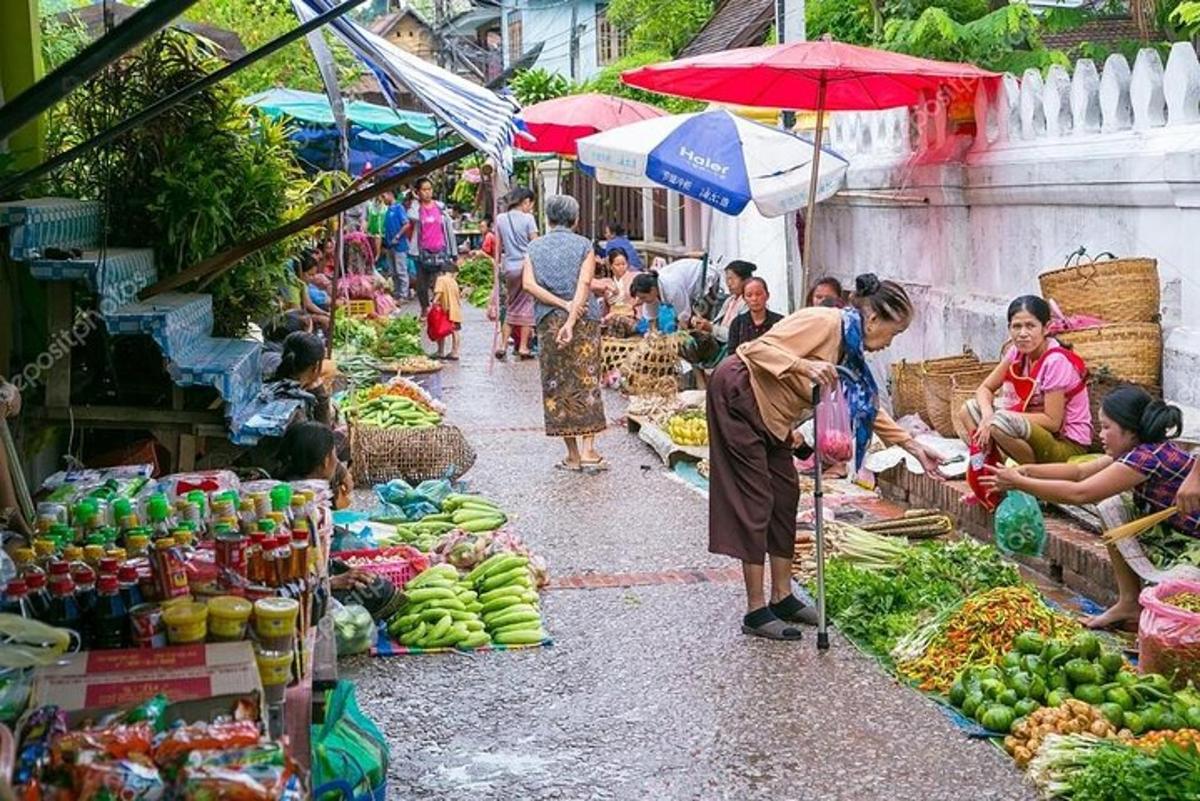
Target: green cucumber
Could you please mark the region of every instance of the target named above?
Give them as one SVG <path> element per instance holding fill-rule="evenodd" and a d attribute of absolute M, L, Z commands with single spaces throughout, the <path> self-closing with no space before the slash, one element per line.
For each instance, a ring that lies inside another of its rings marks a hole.
<path fill-rule="evenodd" d="M 531 645 L 540 643 L 547 639 L 549 635 L 542 628 L 537 629 L 521 630 L 504 632 L 496 635 L 492 638 L 494 642 L 502 644 L 527 644 Z"/>
<path fill-rule="evenodd" d="M 494 575 L 507 572 L 520 567 L 524 567 L 528 565 L 528 558 L 523 556 L 511 553 L 506 553 L 503 558 L 498 561 L 482 573 L 482 577 L 486 579 Z"/>
<path fill-rule="evenodd" d="M 417 626 L 400 637 L 399 641 L 402 645 L 409 646 L 415 645 L 419 641 L 428 633 L 428 627 L 426 623 L 422 622 Z"/>
<path fill-rule="evenodd" d="M 467 581 L 474 583 L 481 579 L 488 570 L 500 561 L 510 556 L 509 553 L 504 552 L 495 554 L 476 565 L 466 576 Z"/>
<path fill-rule="evenodd" d="M 491 644 L 491 637 L 486 632 L 480 631 L 474 631 L 467 638 L 457 643 L 457 647 L 465 649 L 473 649 L 483 647 Z"/>
<path fill-rule="evenodd" d="M 405 594 L 408 600 L 412 603 L 418 603 L 429 600 L 442 599 L 446 599 L 451 600 L 455 599 L 455 594 L 452 589 L 440 587 L 425 587 L 414 589 L 406 589 Z"/>
<path fill-rule="evenodd" d="M 511 594 L 495 598 L 490 601 L 482 603 L 482 614 L 485 615 L 503 610 L 506 608 L 524 604 L 522 598 L 517 594 Z"/>
<path fill-rule="evenodd" d="M 520 597 L 529 590 L 519 586 L 506 586 L 485 592 L 479 595 L 478 600 L 485 604 L 498 598 L 510 596 Z"/>
<path fill-rule="evenodd" d="M 519 611 L 494 616 L 490 619 L 485 616 L 484 621 L 486 627 L 492 630 L 500 630 L 510 625 L 526 623 L 540 623 L 541 619 L 540 613 L 535 610 Z"/>

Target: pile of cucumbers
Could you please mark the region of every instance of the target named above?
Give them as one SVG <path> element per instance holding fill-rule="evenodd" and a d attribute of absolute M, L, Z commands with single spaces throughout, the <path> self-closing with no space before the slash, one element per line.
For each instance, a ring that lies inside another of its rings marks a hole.
<path fill-rule="evenodd" d="M 403 544 L 410 545 L 425 553 L 432 552 L 442 536 L 456 529 L 472 533 L 481 533 L 495 531 L 507 522 L 507 514 L 492 502 L 476 495 L 452 494 L 445 498 L 439 512 L 428 515 L 415 522 L 386 517 L 373 517 L 375 521 L 395 526 L 395 533 L 379 537 L 378 542 L 381 547 L 390 547 Z"/>
<path fill-rule="evenodd" d="M 543 626 L 538 597 L 526 557 L 504 552 L 485 560 L 463 578 L 451 564 L 432 566 L 405 584 L 405 602 L 388 624 L 388 633 L 402 645 L 424 649 L 451 648 L 470 650 L 494 644 L 514 645 L 543 643 L 549 637 Z"/>
<path fill-rule="evenodd" d="M 440 415 L 422 406 L 412 399 L 402 395 L 385 394 L 366 401 L 360 405 L 352 407 L 349 411 L 357 422 L 364 425 L 389 429 L 404 428 L 424 428 L 438 426 L 442 420 Z"/>

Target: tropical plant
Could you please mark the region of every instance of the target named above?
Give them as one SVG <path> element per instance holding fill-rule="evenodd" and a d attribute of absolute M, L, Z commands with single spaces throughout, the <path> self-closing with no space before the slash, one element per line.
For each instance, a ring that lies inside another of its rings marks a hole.
<path fill-rule="evenodd" d="M 581 88 L 586 91 L 598 92 L 639 101 L 661 108 L 671 113 L 685 113 L 702 109 L 704 104 L 695 101 L 658 94 L 636 88 L 622 82 L 620 76 L 622 72 L 651 64 L 669 60 L 669 56 L 662 52 L 645 51 L 626 57 L 603 69 L 589 82 Z"/>
<path fill-rule="evenodd" d="M 249 237 L 276 227 L 297 213 L 301 192 L 307 189 L 281 125 L 252 118 L 229 89 L 219 85 L 198 94 L 121 137 L 98 153 L 78 159 L 58 171 L 45 189 L 55 194 L 101 200 L 105 206 L 110 246 L 153 247 L 160 276 L 172 275 Z M 168 31 L 155 36 L 72 93 L 48 115 L 48 150 L 57 153 L 89 138 L 210 71 L 215 66 L 191 36 Z M 261 321 L 272 315 L 288 243 L 281 243 L 252 255 L 212 285 L 216 334 L 239 335 L 250 321 Z"/>
<path fill-rule="evenodd" d="M 572 93 L 572 83 L 561 74 L 550 72 L 542 67 L 517 72 L 509 82 L 509 87 L 518 101 L 524 106 L 558 98 Z"/>
<path fill-rule="evenodd" d="M 989 69 L 1019 73 L 1030 67 L 1042 69 L 1056 63 L 1070 65 L 1065 53 L 1046 49 L 1040 37 L 1040 24 L 1037 16 L 1024 3 L 1006 6 L 966 23 L 958 22 L 943 9 L 935 7 L 926 8 L 917 19 L 893 19 L 886 24 L 882 45 L 886 48 L 913 55 L 956 62 L 970 62 Z"/>
<path fill-rule="evenodd" d="M 631 35 L 632 54 L 650 51 L 664 52 L 673 57 L 696 35 L 712 16 L 714 5 L 713 0 L 612 0 L 607 9 L 607 18 L 612 23 Z"/>
<path fill-rule="evenodd" d="M 1187 0 L 1181 2 L 1172 9 L 1169 17 L 1170 21 L 1178 25 L 1185 34 L 1192 37 L 1200 35 L 1200 0 Z"/>

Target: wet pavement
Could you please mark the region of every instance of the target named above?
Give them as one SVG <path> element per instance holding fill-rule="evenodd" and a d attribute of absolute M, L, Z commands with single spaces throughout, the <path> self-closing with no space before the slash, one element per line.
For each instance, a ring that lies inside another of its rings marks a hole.
<path fill-rule="evenodd" d="M 739 631 L 744 593 L 729 573 L 730 561 L 706 553 L 706 502 L 699 493 L 674 478 L 645 445 L 616 422 L 598 443 L 613 469 L 593 477 L 553 470 L 562 446 L 542 435 L 537 362 L 490 364 L 490 327 L 481 314 L 468 309 L 462 362 L 443 371 L 450 420 L 465 429 L 480 455 L 466 479 L 473 489 L 504 505 L 525 541 L 548 559 L 552 577 L 573 576 L 594 589 L 553 588 L 544 594 L 545 615 L 555 646 L 529 651 L 347 660 L 342 674 L 358 683 L 361 706 L 387 734 L 392 748 L 389 799 L 743 799 L 850 800 L 1031 799 L 1036 797 L 1006 756 L 989 744 L 967 739 L 931 702 L 899 684 L 835 633 L 827 653 L 817 653 L 813 632 L 800 644 L 746 639 Z M 641 573 L 634 587 L 603 587 L 617 573 Z M 617 395 L 605 394 L 610 419 L 619 418 L 624 407 Z"/>

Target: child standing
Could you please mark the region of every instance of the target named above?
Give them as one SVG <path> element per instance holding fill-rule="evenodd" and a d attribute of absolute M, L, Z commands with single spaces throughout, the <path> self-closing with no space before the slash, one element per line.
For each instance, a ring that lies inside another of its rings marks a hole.
<path fill-rule="evenodd" d="M 445 313 L 453 327 L 449 336 L 437 340 L 437 358 L 458 362 L 460 354 L 460 333 L 462 325 L 462 311 L 460 289 L 456 279 L 456 266 L 452 264 L 449 268 L 439 273 L 434 286 L 433 303 Z M 451 339 L 451 351 L 449 355 L 444 355 L 445 342 L 447 338 Z"/>

